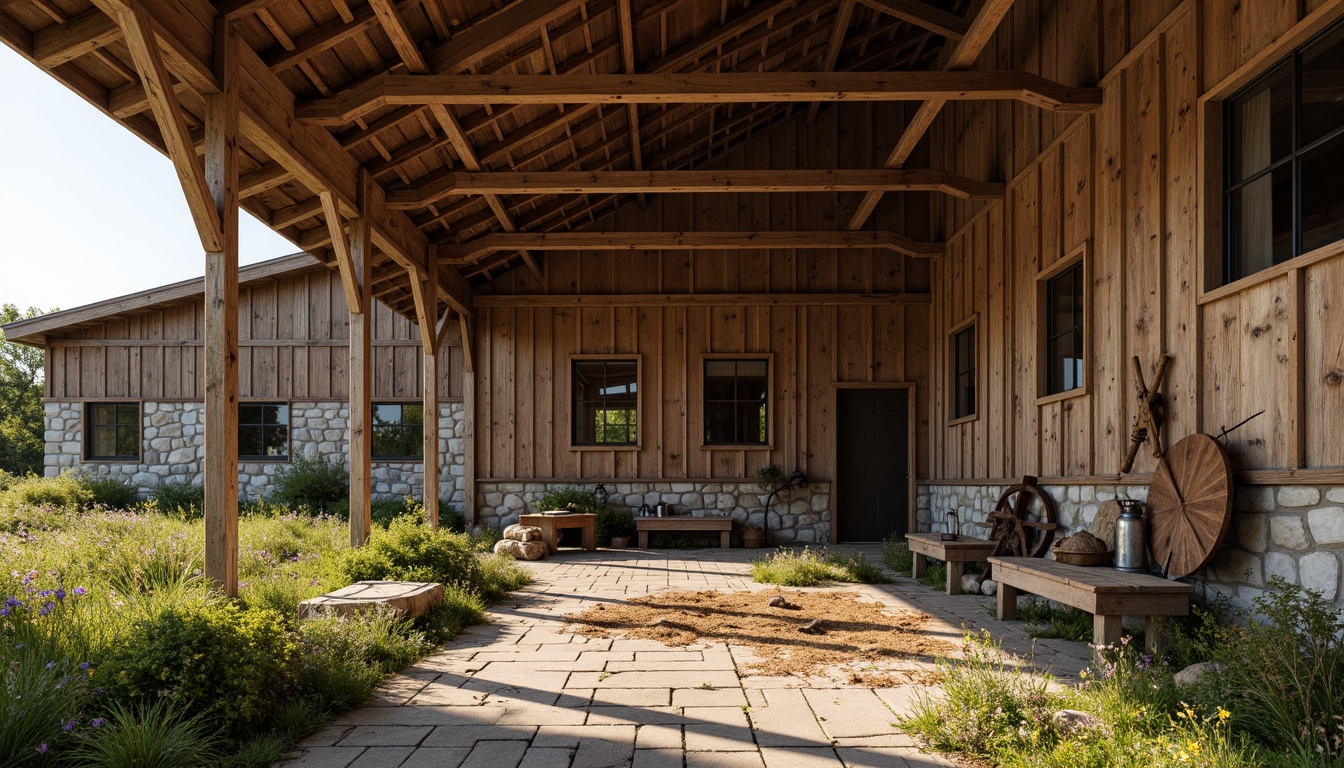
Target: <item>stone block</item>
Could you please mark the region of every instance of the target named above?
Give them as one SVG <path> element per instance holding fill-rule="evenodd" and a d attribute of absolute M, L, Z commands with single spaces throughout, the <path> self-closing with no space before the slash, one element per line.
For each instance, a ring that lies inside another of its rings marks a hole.
<path fill-rule="evenodd" d="M 1309 511 L 1308 517 L 1311 533 L 1317 545 L 1327 545 L 1344 543 L 1344 507 L 1324 507 Z"/>
<path fill-rule="evenodd" d="M 1301 517 L 1283 515 L 1271 517 L 1270 521 L 1271 539 L 1275 545 L 1288 549 L 1301 551 L 1308 547 L 1308 542 L 1304 525 Z"/>
<path fill-rule="evenodd" d="M 304 601 L 299 605 L 299 618 L 302 619 L 315 610 L 330 611 L 340 615 L 347 615 L 379 605 L 389 606 L 404 618 L 416 618 L 443 602 L 443 585 L 438 583 L 386 581 L 360 581 L 333 592 Z"/>
<path fill-rule="evenodd" d="M 1340 573 L 1340 563 L 1337 555 L 1333 552 L 1312 552 L 1302 557 L 1298 564 L 1299 576 L 1299 583 L 1306 589 L 1319 592 L 1326 601 L 1332 602 L 1337 598 Z"/>
<path fill-rule="evenodd" d="M 1297 486 L 1285 486 L 1279 488 L 1277 494 L 1277 502 L 1280 507 L 1296 508 L 1313 506 L 1320 502 L 1320 492 L 1316 488 Z"/>
<path fill-rule="evenodd" d="M 1327 501 L 1334 503 L 1344 503 L 1344 487 L 1329 488 L 1325 493 Z"/>
<path fill-rule="evenodd" d="M 495 543 L 494 553 L 507 553 L 520 560 L 541 560 L 547 555 L 547 547 L 544 541 L 536 540 L 522 541 L 509 539 L 504 539 Z M 519 528 L 521 526 L 511 525 L 506 530 Z"/>
<path fill-rule="evenodd" d="M 1276 508 L 1274 497 L 1274 488 L 1265 486 L 1246 486 L 1236 490 L 1235 505 L 1236 509 L 1249 512 L 1273 512 Z"/>
<path fill-rule="evenodd" d="M 1264 561 L 1264 575 L 1267 580 L 1277 576 L 1289 583 L 1297 583 L 1297 569 L 1296 560 L 1289 554 L 1278 552 L 1273 552 L 1266 555 Z"/>
<path fill-rule="evenodd" d="M 1262 562 L 1255 554 L 1238 550 L 1229 550 L 1216 557 L 1214 564 L 1218 580 L 1229 582 L 1239 582 L 1257 586 L 1264 585 Z"/>
<path fill-rule="evenodd" d="M 1264 515 L 1242 513 L 1235 516 L 1235 522 L 1238 541 L 1243 548 L 1249 551 L 1259 553 L 1267 550 L 1269 530 L 1268 520 Z"/>

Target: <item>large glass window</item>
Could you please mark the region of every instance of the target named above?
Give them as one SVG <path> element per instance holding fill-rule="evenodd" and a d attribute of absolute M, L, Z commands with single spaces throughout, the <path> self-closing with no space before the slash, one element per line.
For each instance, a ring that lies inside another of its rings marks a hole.
<path fill-rule="evenodd" d="M 372 421 L 372 458 L 376 460 L 419 460 L 423 458 L 423 406 L 414 404 L 374 403 Z"/>
<path fill-rule="evenodd" d="M 972 324 L 953 334 L 952 338 L 953 356 L 953 418 L 958 419 L 973 416 L 976 412 L 976 346 L 975 325 Z"/>
<path fill-rule="evenodd" d="M 597 360 L 582 359 L 572 361 L 572 390 L 573 402 L 572 446 L 632 446 L 638 443 L 638 361 L 633 359 Z"/>
<path fill-rule="evenodd" d="M 706 359 L 704 367 L 704 441 L 706 445 L 764 445 L 768 443 L 768 418 L 769 361 L 764 359 Z"/>
<path fill-rule="evenodd" d="M 1083 267 L 1081 262 L 1046 281 L 1045 294 L 1045 383 L 1047 396 L 1083 387 L 1084 365 L 1084 290 Z"/>
<path fill-rule="evenodd" d="M 1344 78 L 1344 25 L 1338 24 L 1304 46 L 1226 102 L 1225 181 L 1227 231 L 1226 278 L 1230 282 L 1344 238 L 1344 187 L 1335 175 L 1344 160 Z"/>
<path fill-rule="evenodd" d="M 244 403 L 239 405 L 239 423 L 238 450 L 240 459 L 267 460 L 283 460 L 289 457 L 289 408 L 288 404 L 263 403 Z"/>
<path fill-rule="evenodd" d="M 138 460 L 141 452 L 141 430 L 140 407 L 139 403 L 88 403 L 85 407 L 85 455 L 88 460 Z"/>

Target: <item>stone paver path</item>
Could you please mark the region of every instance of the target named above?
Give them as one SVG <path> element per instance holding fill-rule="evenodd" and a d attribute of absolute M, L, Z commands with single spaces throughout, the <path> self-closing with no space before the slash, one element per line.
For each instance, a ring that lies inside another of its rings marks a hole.
<path fill-rule="evenodd" d="M 673 649 L 652 641 L 589 638 L 564 632 L 564 616 L 603 602 L 614 602 L 661 591 L 764 589 L 750 582 L 749 561 L 762 550 L 603 551 L 593 553 L 565 552 L 548 560 L 529 564 L 536 581 L 490 611 L 492 624 L 471 628 L 435 654 L 388 681 L 371 706 L 348 713 L 302 743 L 303 754 L 285 765 L 318 768 L 831 768 L 915 768 L 951 765 L 940 757 L 922 752 L 891 723 L 924 687 L 915 683 L 873 690 L 826 680 L 737 675 L 750 650 L 720 643 Z M 928 630 L 956 642 L 965 628 L 987 628 L 1008 647 L 1022 653 L 1034 647 L 1017 622 L 1002 623 L 993 619 L 992 598 L 949 595 L 906 578 L 890 585 L 837 585 L 893 607 L 923 610 L 936 618 Z M 1085 666 L 1089 650 L 1081 643 L 1045 639 L 1034 643 L 1035 663 L 1062 678 L 1074 677 Z M 878 547 L 861 547 L 873 562 L 881 559 Z"/>

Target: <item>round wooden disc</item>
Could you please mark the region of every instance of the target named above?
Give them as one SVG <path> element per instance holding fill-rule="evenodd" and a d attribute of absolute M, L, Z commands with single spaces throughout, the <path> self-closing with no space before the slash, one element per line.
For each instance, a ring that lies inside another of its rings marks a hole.
<path fill-rule="evenodd" d="M 1231 467 L 1226 452 L 1214 438 L 1204 434 L 1192 434 L 1179 441 L 1166 452 L 1166 462 L 1159 461 L 1151 485 L 1148 498 L 1149 513 L 1147 529 L 1150 549 L 1157 564 L 1170 579 L 1186 576 L 1203 568 L 1214 555 L 1229 527 L 1233 500 Z"/>
<path fill-rule="evenodd" d="M 1116 523 L 1121 511 L 1119 503 L 1114 500 L 1108 500 L 1101 504 L 1095 517 L 1092 527 L 1092 534 L 1105 543 L 1110 551 L 1115 549 Z"/>

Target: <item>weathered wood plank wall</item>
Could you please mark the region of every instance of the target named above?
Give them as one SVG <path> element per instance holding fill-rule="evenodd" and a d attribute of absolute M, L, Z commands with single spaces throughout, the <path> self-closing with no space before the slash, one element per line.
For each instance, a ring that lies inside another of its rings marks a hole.
<path fill-rule="evenodd" d="M 347 392 L 348 309 L 336 272 L 320 269 L 239 287 L 240 397 L 244 399 L 308 400 L 344 400 Z M 51 341 L 47 358 L 46 397 L 58 399 L 200 400 L 203 395 L 203 306 L 198 297 L 135 315 L 121 316 L 81 329 Z M 419 400 L 421 396 L 419 329 L 409 320 L 376 302 L 373 355 L 375 399 Z M 454 328 L 440 355 L 440 398 L 460 401 L 462 393 L 460 336 Z"/>
<path fill-rule="evenodd" d="M 1018 66 L 1070 84 L 1102 83 L 1105 105 L 1092 116 L 1044 116 L 1016 104 L 952 104 L 931 131 L 932 164 L 974 177 L 1010 179 L 1006 199 L 977 207 L 943 199 L 933 212 L 934 236 L 948 238 L 947 254 L 932 266 L 930 475 L 933 480 L 992 480 L 1034 474 L 1049 477 L 1114 477 L 1121 467 L 1134 411 L 1128 359 L 1138 354 L 1148 371 L 1163 350 L 1173 356 L 1167 385 L 1168 443 L 1194 431 L 1214 432 L 1264 408 L 1268 413 L 1237 432 L 1230 448 L 1237 469 L 1287 470 L 1344 466 L 1344 445 L 1328 436 L 1344 430 L 1344 342 L 1338 297 L 1344 289 L 1344 263 L 1332 257 L 1206 294 L 1204 238 L 1201 97 L 1260 59 L 1266 69 L 1280 58 L 1271 48 L 1307 15 L 1344 15 L 1339 0 L 1325 2 L 1186 0 L 1180 3 L 1131 0 L 1020 1 L 986 53 L 1002 67 Z M 1074 397 L 1038 401 L 1037 275 L 1079 248 L 1085 248 L 1089 281 L 1086 391 Z M 947 331 L 970 316 L 979 318 L 980 418 L 952 425 Z M 1154 461 L 1142 451 L 1134 473 L 1150 473 Z M 1266 480 L 1292 473 L 1262 472 Z"/>
<path fill-rule="evenodd" d="M 495 281 L 490 290 L 499 295 L 522 294 L 507 306 L 477 307 L 477 476 L 484 479 L 677 478 L 744 479 L 766 464 L 803 468 L 815 481 L 832 479 L 835 460 L 834 402 L 836 382 L 916 382 L 919 441 L 926 439 L 927 306 L 864 305 L 861 294 L 928 291 L 928 263 L 888 252 L 853 251 L 633 252 L 546 253 L 542 278 L 518 269 Z M 715 168 L 797 168 L 878 167 L 896 140 L 902 120 L 899 105 L 847 105 L 840 110 L 824 109 L 812 128 L 794 120 L 779 126 L 740 151 L 716 159 Z M 824 229 L 840 227 L 849 198 L 828 194 L 722 195 L 651 195 L 646 209 L 631 206 L 588 227 L 597 230 L 644 230 Z M 569 360 L 574 354 L 639 354 L 641 358 L 641 444 L 637 450 L 575 450 L 570 447 Z M 722 351 L 772 355 L 773 390 L 770 404 L 773 445 L 769 450 L 703 449 L 702 355 Z M 723 303 L 698 306 L 561 307 L 528 305 L 527 295 L 624 294 L 855 294 L 857 303 L 845 306 L 749 306 Z M 875 213 L 875 226 L 923 238 L 928 220 L 928 195 L 894 196 Z"/>

